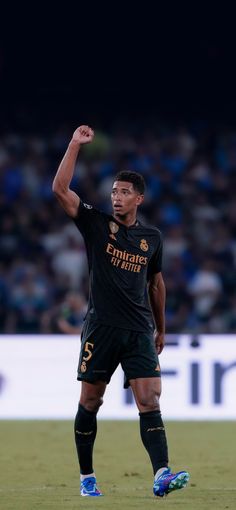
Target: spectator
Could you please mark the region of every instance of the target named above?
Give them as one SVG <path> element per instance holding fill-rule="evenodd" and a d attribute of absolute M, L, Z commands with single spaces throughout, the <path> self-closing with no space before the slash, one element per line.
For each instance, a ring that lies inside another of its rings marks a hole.
<path fill-rule="evenodd" d="M 59 304 L 43 314 L 42 318 L 42 322 L 41 326 L 44 333 L 53 333 L 76 334 L 80 334 L 82 328 L 83 322 L 86 312 L 86 301 L 83 295 L 73 292 L 69 292 L 65 297 L 65 299 Z"/>
<path fill-rule="evenodd" d="M 197 131 L 186 126 L 176 128 L 156 125 L 151 134 L 143 126 L 143 130 L 126 125 L 126 129 L 117 127 L 110 136 L 99 134 L 96 144 L 82 154 L 73 184 L 76 190 L 78 177 L 81 196 L 97 207 L 109 212 L 110 203 L 107 199 L 107 192 L 117 171 L 128 168 L 143 171 L 147 185 L 147 199 L 140 213 L 140 219 L 157 225 L 164 235 L 164 275 L 167 287 L 167 332 L 235 332 L 236 224 L 236 203 L 234 194 L 236 175 L 236 138 L 232 130 L 218 128 L 211 137 L 211 129 L 199 126 Z M 51 185 L 54 174 L 66 146 L 71 127 L 64 124 L 46 137 L 40 133 L 28 136 L 11 134 L 0 138 L 0 331 L 13 333 L 26 332 L 73 331 L 67 328 L 63 310 L 70 309 L 68 300 L 71 292 L 79 295 L 84 304 L 88 298 L 88 272 L 84 245 L 79 234 L 60 209 L 51 193 Z M 57 317 L 58 313 L 62 317 L 61 330 L 56 319 L 51 318 L 52 323 L 45 325 L 47 314 Z"/>

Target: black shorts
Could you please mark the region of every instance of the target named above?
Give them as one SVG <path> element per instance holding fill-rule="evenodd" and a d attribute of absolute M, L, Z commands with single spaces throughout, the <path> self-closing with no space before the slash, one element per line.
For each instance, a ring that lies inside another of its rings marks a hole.
<path fill-rule="evenodd" d="M 92 383 L 99 381 L 104 381 L 109 384 L 112 375 L 120 363 L 125 374 L 124 388 L 129 388 L 129 379 L 156 377 L 160 377 L 161 373 L 157 354 L 152 333 L 137 332 L 111 326 L 104 325 L 85 322 L 81 337 L 81 349 L 79 362 L 77 379 Z"/>

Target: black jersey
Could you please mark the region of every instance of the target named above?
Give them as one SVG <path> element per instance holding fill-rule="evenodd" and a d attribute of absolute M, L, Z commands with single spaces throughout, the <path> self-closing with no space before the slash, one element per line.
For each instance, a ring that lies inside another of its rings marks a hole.
<path fill-rule="evenodd" d="M 78 216 L 73 219 L 84 239 L 88 258 L 90 285 L 89 303 L 86 318 L 93 320 L 98 323 L 109 325 L 142 332 L 155 329 L 147 291 L 147 283 L 151 275 L 161 271 L 162 257 L 162 241 L 160 231 L 155 227 L 143 225 L 137 220 L 134 226 L 127 227 L 119 222 L 111 215 L 101 212 L 89 205 L 85 204 L 81 201 L 79 207 Z"/>

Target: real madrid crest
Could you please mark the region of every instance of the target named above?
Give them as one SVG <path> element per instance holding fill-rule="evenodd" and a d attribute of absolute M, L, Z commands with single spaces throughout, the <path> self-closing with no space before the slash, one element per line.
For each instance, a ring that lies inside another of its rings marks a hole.
<path fill-rule="evenodd" d="M 114 222 L 110 221 L 109 223 L 109 227 L 111 232 L 109 235 L 112 239 L 116 240 L 115 234 L 118 232 L 119 228 L 119 226 Z"/>
<path fill-rule="evenodd" d="M 83 373 L 85 373 L 87 369 L 87 367 L 85 361 L 83 361 L 80 367 L 80 371 Z"/>
<path fill-rule="evenodd" d="M 140 243 L 140 247 L 143 251 L 147 252 L 145 251 L 148 251 L 149 247 L 146 240 L 144 239 L 142 239 Z"/>

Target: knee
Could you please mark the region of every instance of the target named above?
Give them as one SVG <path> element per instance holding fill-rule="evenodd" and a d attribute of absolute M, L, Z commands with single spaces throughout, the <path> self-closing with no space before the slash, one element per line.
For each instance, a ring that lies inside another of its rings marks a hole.
<path fill-rule="evenodd" d="M 103 403 L 103 399 L 102 397 L 94 396 L 90 395 L 92 396 L 81 397 L 80 400 L 80 404 L 83 405 L 84 408 L 91 412 L 98 412 L 99 409 Z"/>
<path fill-rule="evenodd" d="M 141 395 L 139 399 L 137 401 L 137 405 L 139 409 L 140 413 L 141 412 L 160 411 L 160 407 L 159 400 L 160 395 L 157 393 L 153 393 L 150 395 Z"/>

